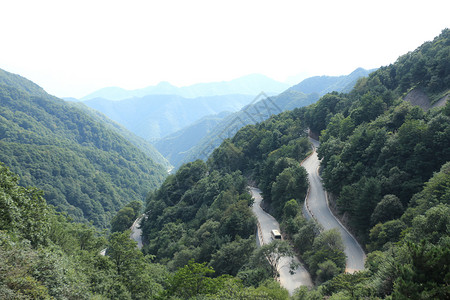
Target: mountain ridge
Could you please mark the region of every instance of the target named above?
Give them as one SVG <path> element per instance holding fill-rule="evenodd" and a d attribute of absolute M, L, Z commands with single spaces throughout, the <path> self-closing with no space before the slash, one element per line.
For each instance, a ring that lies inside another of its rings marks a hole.
<path fill-rule="evenodd" d="M 223 81 L 204 83 L 198 83 L 186 86 L 179 87 L 175 86 L 168 82 L 163 81 L 154 86 L 150 86 L 139 89 L 129 90 L 118 87 L 106 87 L 84 96 L 80 100 L 84 101 L 96 98 L 103 98 L 116 101 L 137 97 L 143 97 L 149 95 L 176 95 L 188 98 L 193 98 L 215 96 L 233 94 L 253 95 L 254 96 L 263 91 L 271 95 L 279 93 L 288 88 L 288 84 L 277 81 L 261 74 L 251 74 L 227 81 Z"/>

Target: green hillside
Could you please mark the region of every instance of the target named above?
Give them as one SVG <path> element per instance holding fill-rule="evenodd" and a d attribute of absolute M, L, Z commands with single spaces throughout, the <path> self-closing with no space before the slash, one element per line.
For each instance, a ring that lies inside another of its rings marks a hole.
<path fill-rule="evenodd" d="M 262 189 L 267 208 L 281 223 L 282 229 L 290 238 L 314 279 L 317 286 L 314 290 L 300 289 L 293 299 L 321 299 L 325 297 L 336 299 L 370 298 L 391 299 L 445 299 L 449 297 L 448 285 L 450 240 L 449 223 L 450 103 L 426 111 L 402 99 L 412 90 L 421 89 L 431 99 L 447 97 L 450 86 L 449 51 L 450 47 L 449 30 L 445 30 L 436 39 L 399 58 L 396 63 L 373 72 L 368 78 L 361 79 L 350 93 L 328 93 L 315 104 L 276 115 L 256 125 L 247 125 L 213 151 L 205 166 L 201 161 L 183 165 L 176 174 L 170 176 L 156 193 L 150 195 L 147 201 L 148 220 L 144 222 L 144 236 L 147 240 L 146 251 L 171 268 L 177 268 L 191 259 L 206 263 L 221 273 L 224 268 L 247 284 L 258 285 L 266 273 L 254 265 L 254 256 L 240 251 L 246 239 L 238 239 L 236 235 L 248 237 L 248 233 L 229 231 L 233 229 L 245 230 L 247 224 L 244 206 L 237 213 L 235 206 L 245 194 L 240 191 L 241 183 L 230 184 L 232 178 L 238 181 L 241 173 Z M 319 155 L 322 159 L 322 175 L 325 186 L 330 193 L 331 205 L 355 234 L 368 253 L 365 270 L 354 274 L 344 274 L 345 258 L 338 236 L 330 231 L 320 233 L 320 226 L 303 218 L 301 208 L 307 189 L 306 171 L 299 165 L 309 149 L 305 130 L 307 126 L 320 137 Z M 218 214 L 217 207 L 224 207 L 225 213 Z M 231 219 L 238 214 L 240 221 Z M 420 68 L 421 76 L 414 75 Z M 221 178 L 230 178 L 222 183 Z"/>
<path fill-rule="evenodd" d="M 102 123 L 109 129 L 117 133 L 123 137 L 131 143 L 149 157 L 155 162 L 163 166 L 167 171 L 173 167 L 170 163 L 151 143 L 128 130 L 125 127 L 110 119 L 101 113 L 93 109 L 86 106 L 82 103 L 78 102 L 74 103 L 70 102 L 66 102 L 69 104 L 81 109 L 90 116 Z"/>
<path fill-rule="evenodd" d="M 98 120 L 93 118 L 81 110 L 45 93 L 40 87 L 21 77 L 2 70 L 0 74 L 0 160 L 21 176 L 21 184 L 35 186 L 44 189 L 46 201 L 78 221 L 91 221 L 98 227 L 108 227 L 110 219 L 119 208 L 133 200 L 142 201 L 148 191 L 158 187 L 165 175 L 165 170 L 120 135 Z"/>
<path fill-rule="evenodd" d="M 221 144 L 224 139 L 232 137 L 238 130 L 246 125 L 253 124 L 264 121 L 272 115 L 281 113 L 281 112 L 299 107 L 306 106 L 317 101 L 319 97 L 317 93 L 308 95 L 293 91 L 288 90 L 275 97 L 268 97 L 262 96 L 255 99 L 255 102 L 245 107 L 241 110 L 226 117 L 204 136 L 198 143 L 183 154 L 183 158 L 175 168 L 184 163 L 198 159 L 206 159 L 212 152 L 216 148 Z"/>

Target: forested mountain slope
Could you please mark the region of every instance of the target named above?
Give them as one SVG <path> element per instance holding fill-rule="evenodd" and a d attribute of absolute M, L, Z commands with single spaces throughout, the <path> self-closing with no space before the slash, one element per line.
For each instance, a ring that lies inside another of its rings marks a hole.
<path fill-rule="evenodd" d="M 385 195 L 395 195 L 406 209 L 413 194 L 421 190 L 424 182 L 446 162 L 450 160 L 450 121 L 447 109 L 437 108 L 425 111 L 402 100 L 409 91 L 420 89 L 431 99 L 443 97 L 450 89 L 450 30 L 445 30 L 438 38 L 399 58 L 395 64 L 381 68 L 366 79 L 360 80 L 354 90 L 348 94 L 333 94 L 324 96 L 317 104 L 308 109 L 306 116 L 312 130 L 321 133 L 321 146 L 318 153 L 322 159 L 323 177 L 326 188 L 338 198 L 338 205 L 342 211 L 352 216 L 351 221 L 362 235 L 367 237 L 369 228 L 379 222 L 375 217 L 371 219 L 371 215 Z"/>
<path fill-rule="evenodd" d="M 320 135 L 321 146 L 318 151 L 322 161 L 322 175 L 325 186 L 336 203 L 336 208 L 364 244 L 369 252 L 367 264 L 368 270 L 355 276 L 341 275 L 328 282 L 320 292 L 325 295 L 358 296 L 374 295 L 382 298 L 403 299 L 445 299 L 450 296 L 448 288 L 449 260 L 450 189 L 449 180 L 450 147 L 450 101 L 427 111 L 402 99 L 412 91 L 419 90 L 431 100 L 447 99 L 450 88 L 450 29 L 444 29 L 440 36 L 399 58 L 394 64 L 381 68 L 360 81 L 349 94 L 327 94 L 305 111 L 305 118 L 311 129 Z"/>
<path fill-rule="evenodd" d="M 307 95 L 297 92 L 288 90 L 275 97 L 268 97 L 261 95 L 255 99 L 252 103 L 239 111 L 228 116 L 221 121 L 212 129 L 194 146 L 182 154 L 183 158 L 179 162 L 179 164 L 199 159 L 206 159 L 212 152 L 216 148 L 221 144 L 224 139 L 232 137 L 238 130 L 246 125 L 253 124 L 264 121 L 272 115 L 278 114 L 284 111 L 308 105 L 318 100 L 318 94 L 313 94 Z"/>
<path fill-rule="evenodd" d="M 98 111 L 94 109 L 90 108 L 79 102 L 73 103 L 67 103 L 76 107 L 83 110 L 87 114 L 105 125 L 109 129 L 114 131 L 123 137 L 130 142 L 155 162 L 163 166 L 167 171 L 173 167 L 169 162 L 151 143 L 144 139 L 136 135 L 118 123 L 110 119 Z"/>
<path fill-rule="evenodd" d="M 147 192 L 159 186 L 166 173 L 163 167 L 153 161 L 145 154 L 117 133 L 79 109 L 49 95 L 42 89 L 33 83 L 19 76 L 1 70 L 0 77 L 0 160 L 21 176 L 21 184 L 35 186 L 45 190 L 45 200 L 78 221 L 91 221 L 98 227 L 108 227 L 110 219 L 119 208 L 133 200 L 142 200 Z"/>

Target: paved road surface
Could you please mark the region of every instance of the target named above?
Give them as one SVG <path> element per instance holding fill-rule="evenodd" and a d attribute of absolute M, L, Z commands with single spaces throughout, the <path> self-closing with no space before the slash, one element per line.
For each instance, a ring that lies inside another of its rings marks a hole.
<path fill-rule="evenodd" d="M 280 281 L 281 285 L 287 289 L 292 296 L 295 289 L 303 285 L 312 286 L 312 282 L 309 274 L 301 265 L 295 270 L 295 274 L 290 275 L 289 268 L 290 262 L 289 258 L 284 258 L 280 265 L 284 266 L 280 269 Z M 261 200 L 262 202 L 261 192 L 259 189 L 251 187 L 250 190 L 252 195 L 254 199 L 254 203 L 252 209 L 257 218 L 259 222 L 262 235 L 262 240 L 263 244 L 271 243 L 271 235 L 270 233 L 272 229 L 279 229 L 279 225 L 277 221 L 270 215 L 263 211 L 260 206 Z M 295 258 L 297 264 L 299 259 Z"/>
<path fill-rule="evenodd" d="M 326 196 L 318 172 L 320 162 L 318 159 L 317 153 L 315 152 L 301 164 L 307 171 L 310 184 L 310 190 L 307 201 L 309 209 L 312 213 L 315 219 L 327 230 L 334 228 L 337 228 L 341 234 L 345 248 L 345 253 L 347 257 L 346 272 L 352 273 L 358 270 L 363 270 L 364 268 L 365 254 L 362 248 L 349 232 L 345 228 L 333 215 L 328 206 Z M 319 142 L 315 140 L 310 139 L 316 149 L 319 145 Z"/>
<path fill-rule="evenodd" d="M 130 238 L 137 242 L 137 247 L 140 249 L 142 249 L 143 245 L 142 240 L 141 234 L 142 236 L 142 231 L 140 227 L 140 222 L 144 216 L 144 214 L 142 215 L 136 219 L 130 229 L 131 231 L 131 233 Z"/>

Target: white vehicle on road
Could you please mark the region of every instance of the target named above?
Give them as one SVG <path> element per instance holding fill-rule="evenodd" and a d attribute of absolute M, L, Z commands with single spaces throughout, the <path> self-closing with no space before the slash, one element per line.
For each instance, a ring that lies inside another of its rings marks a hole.
<path fill-rule="evenodd" d="M 282 238 L 282 237 L 279 231 L 275 229 L 274 229 L 272 230 L 271 231 L 271 236 L 272 240 L 278 240 L 276 239 L 281 240 Z"/>

